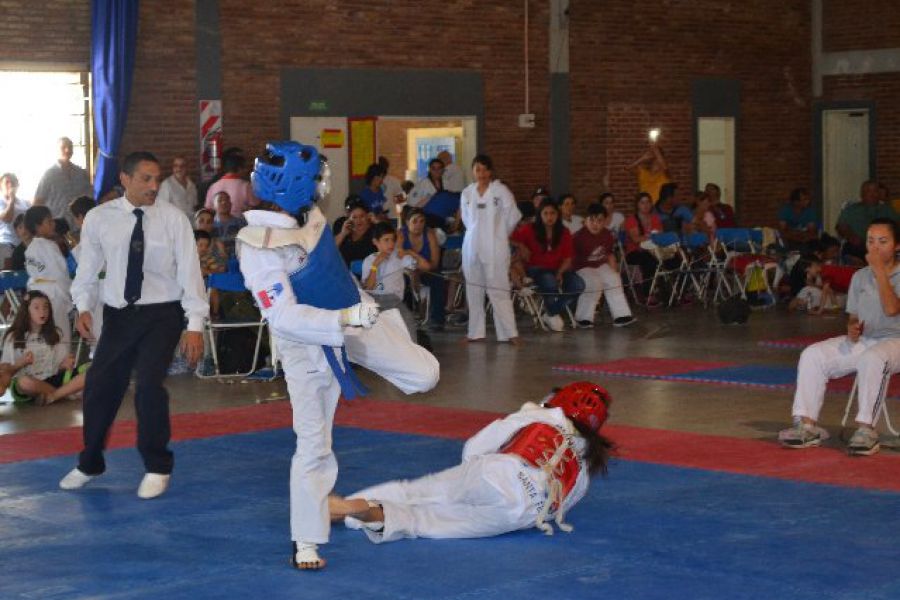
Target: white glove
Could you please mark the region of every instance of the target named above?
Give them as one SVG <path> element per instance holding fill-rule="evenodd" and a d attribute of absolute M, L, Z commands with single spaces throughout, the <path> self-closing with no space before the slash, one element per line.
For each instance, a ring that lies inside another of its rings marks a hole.
<path fill-rule="evenodd" d="M 379 308 L 377 304 L 365 302 L 362 302 L 347 308 L 340 310 L 340 324 L 343 326 L 350 326 L 361 327 L 368 329 L 374 325 L 378 317 L 379 312 Z"/>

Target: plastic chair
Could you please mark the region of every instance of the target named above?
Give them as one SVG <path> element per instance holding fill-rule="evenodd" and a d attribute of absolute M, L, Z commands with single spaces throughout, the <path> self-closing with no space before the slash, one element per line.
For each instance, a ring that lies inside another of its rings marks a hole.
<path fill-rule="evenodd" d="M 20 292 L 24 292 L 27 288 L 28 276 L 27 271 L 12 271 L 6 270 L 0 272 L 0 288 L 9 306 L 9 312 L 5 316 L 0 313 L 0 325 L 9 326 L 15 318 L 17 312 L 20 306 Z"/>
<path fill-rule="evenodd" d="M 194 375 L 202 379 L 244 378 L 250 375 L 256 370 L 262 345 L 263 333 L 267 325 L 266 319 L 262 318 L 257 321 L 220 321 L 214 322 L 208 319 L 204 322 L 204 333 L 210 345 L 210 349 L 214 370 L 213 374 L 206 375 L 198 368 Z M 257 334 L 253 358 L 249 372 L 226 374 L 221 374 L 215 334 L 218 331 L 241 328 L 256 328 Z M 246 288 L 242 274 L 238 272 L 212 273 L 208 279 L 208 288 L 228 292 L 245 292 Z M 277 371 L 276 366 L 275 348 L 270 336 L 270 348 L 272 353 L 273 379 Z"/>
<path fill-rule="evenodd" d="M 886 398 L 892 373 L 886 370 L 883 376 L 874 410 L 874 419 L 873 426 L 877 425 L 878 422 L 883 415 L 886 427 L 890 433 L 896 437 L 900 437 L 900 435 L 891 422 L 886 403 Z M 858 401 L 858 375 L 854 380 L 841 423 L 842 428 L 846 426 L 854 401 Z"/>

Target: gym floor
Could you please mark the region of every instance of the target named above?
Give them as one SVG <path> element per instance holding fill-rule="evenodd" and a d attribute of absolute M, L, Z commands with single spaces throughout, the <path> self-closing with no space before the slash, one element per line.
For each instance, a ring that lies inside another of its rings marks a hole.
<path fill-rule="evenodd" d="M 110 471 L 82 492 L 60 492 L 55 483 L 71 466 L 78 447 L 80 403 L 67 402 L 45 407 L 0 405 L 0 536 L 6 561 L 0 582 L 3 597 L 252 597 L 288 597 L 301 588 L 305 598 L 352 594 L 367 598 L 552 597 L 692 598 L 757 597 L 900 598 L 900 578 L 894 570 L 900 551 L 883 532 L 896 531 L 900 520 L 900 454 L 888 450 L 869 458 L 847 458 L 838 439 L 847 392 L 828 393 L 821 421 L 833 434 L 823 448 L 795 451 L 781 450 L 774 441 L 778 431 L 789 424 L 792 393 L 788 386 L 738 385 L 699 381 L 601 375 L 553 369 L 561 365 L 653 364 L 656 376 L 728 363 L 764 376 L 794 369 L 801 349 L 764 346 L 758 342 L 843 332 L 844 315 L 790 315 L 778 308 L 753 313 L 747 325 L 720 325 L 713 310 L 694 306 L 668 310 L 637 311 L 638 322 L 627 328 L 613 328 L 607 319 L 594 329 L 551 333 L 534 331 L 526 319 L 519 320 L 523 346 L 486 342 L 464 345 L 462 329 L 430 334 L 435 353 L 441 363 L 441 383 L 429 394 L 406 396 L 370 372 L 359 373 L 372 394 L 340 408 L 335 443 L 341 468 L 337 488 L 342 494 L 387 478 L 412 477 L 456 463 L 463 439 L 500 413 L 516 410 L 525 400 L 538 401 L 555 386 L 579 379 L 595 380 L 609 390 L 615 400 L 607 432 L 621 447 L 607 479 L 596 479 L 587 498 L 568 516 L 576 531 L 547 538 L 535 529 L 487 540 L 409 541 L 374 547 L 360 534 L 337 527 L 323 554 L 330 562 L 324 573 L 295 573 L 288 567 L 287 470 L 293 443 L 283 382 L 222 382 L 170 376 L 176 468 L 170 490 L 161 500 L 141 502 L 133 494 L 142 473 L 133 444 L 133 409 L 126 399 L 110 444 Z"/>

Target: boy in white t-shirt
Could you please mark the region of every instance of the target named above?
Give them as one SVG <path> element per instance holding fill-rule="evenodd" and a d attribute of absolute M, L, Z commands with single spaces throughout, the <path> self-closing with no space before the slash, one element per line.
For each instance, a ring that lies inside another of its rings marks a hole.
<path fill-rule="evenodd" d="M 390 222 L 378 222 L 373 227 L 373 243 L 378 251 L 364 258 L 362 269 L 362 278 L 363 287 L 379 305 L 382 311 L 394 308 L 399 309 L 410 331 L 411 335 L 415 335 L 416 327 L 414 317 L 403 302 L 405 287 L 404 272 L 419 268 L 427 271 L 430 267 L 429 262 L 414 253 L 395 248 L 397 237 L 395 227 Z"/>

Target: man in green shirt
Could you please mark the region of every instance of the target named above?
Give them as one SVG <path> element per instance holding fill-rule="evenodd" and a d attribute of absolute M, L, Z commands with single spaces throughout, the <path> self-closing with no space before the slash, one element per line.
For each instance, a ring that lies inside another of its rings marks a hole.
<path fill-rule="evenodd" d="M 860 201 L 847 205 L 841 212 L 836 227 L 837 233 L 846 241 L 843 251 L 845 257 L 857 257 L 861 264 L 865 264 L 866 247 L 865 242 L 867 228 L 874 218 L 888 218 L 897 220 L 898 216 L 890 205 L 880 202 L 880 195 L 879 184 L 873 180 L 867 180 L 862 184 L 860 192 Z"/>

